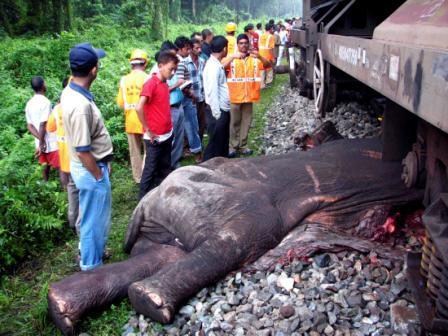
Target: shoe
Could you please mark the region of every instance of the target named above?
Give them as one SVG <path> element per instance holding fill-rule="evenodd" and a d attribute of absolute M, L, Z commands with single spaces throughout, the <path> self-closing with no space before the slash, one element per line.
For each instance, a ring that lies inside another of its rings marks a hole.
<path fill-rule="evenodd" d="M 188 150 L 184 150 L 183 154 L 183 158 L 186 158 L 184 159 L 192 157 L 194 154 L 192 153 L 187 149 Z"/>
<path fill-rule="evenodd" d="M 197 165 L 198 164 L 202 162 L 203 158 L 202 152 L 201 152 L 194 154 L 194 158 Z"/>
<path fill-rule="evenodd" d="M 110 259 L 112 256 L 112 255 L 111 251 L 107 248 L 106 248 L 103 253 L 102 260 L 103 258 L 103 261 Z"/>
<path fill-rule="evenodd" d="M 228 158 L 236 158 L 237 156 L 237 152 L 235 151 L 229 151 Z"/>
<path fill-rule="evenodd" d="M 248 148 L 246 149 L 244 149 L 241 153 L 242 155 L 247 156 L 251 155 L 253 154 L 253 150 L 252 150 Z"/>

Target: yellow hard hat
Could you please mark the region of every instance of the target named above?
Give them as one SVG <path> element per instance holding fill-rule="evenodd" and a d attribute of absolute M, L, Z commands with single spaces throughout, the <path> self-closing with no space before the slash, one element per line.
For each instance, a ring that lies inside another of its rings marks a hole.
<path fill-rule="evenodd" d="M 236 31 L 237 27 L 237 26 L 234 22 L 230 22 L 226 25 L 225 30 L 227 33 L 234 32 Z"/>
<path fill-rule="evenodd" d="M 148 60 L 148 54 L 144 50 L 138 49 L 134 49 L 131 54 L 131 56 L 129 60 L 132 63 L 133 60 L 144 60 L 146 63 Z"/>

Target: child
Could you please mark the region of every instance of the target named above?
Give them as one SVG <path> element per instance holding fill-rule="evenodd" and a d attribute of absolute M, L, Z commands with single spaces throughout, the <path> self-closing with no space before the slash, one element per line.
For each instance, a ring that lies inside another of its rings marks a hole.
<path fill-rule="evenodd" d="M 140 99 L 136 109 L 145 132 L 143 137 L 146 148 L 146 156 L 140 186 L 140 199 L 144 197 L 149 191 L 157 186 L 171 171 L 171 151 L 173 135 L 173 129 L 170 110 L 170 95 L 169 88 L 166 82 L 171 79 L 175 72 L 179 61 L 176 55 L 168 51 L 162 51 L 158 58 L 158 67 L 159 71 L 152 76 L 143 86 Z"/>

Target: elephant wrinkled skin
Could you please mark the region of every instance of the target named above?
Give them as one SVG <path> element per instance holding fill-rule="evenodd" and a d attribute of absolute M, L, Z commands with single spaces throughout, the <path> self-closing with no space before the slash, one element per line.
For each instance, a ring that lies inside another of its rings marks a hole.
<path fill-rule="evenodd" d="M 215 159 L 198 166 L 190 166 L 176 170 L 158 187 L 145 196 L 135 209 L 126 235 L 125 248 L 131 254 L 131 258 L 120 263 L 106 265 L 96 270 L 78 273 L 51 285 L 49 292 L 49 309 L 54 321 L 65 334 L 72 334 L 75 322 L 90 310 L 100 308 L 128 295 L 135 310 L 162 323 L 171 322 L 179 306 L 204 287 L 224 277 L 227 273 L 254 262 L 289 237 L 292 230 L 299 237 L 307 232 L 296 230 L 306 227 L 328 230 L 330 239 L 345 238 L 334 244 L 358 246 L 350 243 L 350 239 L 371 239 L 384 222 L 391 207 L 417 202 L 422 198 L 421 191 L 407 189 L 400 180 L 401 163 L 382 161 L 380 141 L 371 140 L 340 140 L 324 144 L 310 151 L 241 160 Z M 314 245 L 313 252 L 320 247 L 320 242 L 308 239 Z M 322 248 L 328 248 L 329 242 L 322 241 Z"/>

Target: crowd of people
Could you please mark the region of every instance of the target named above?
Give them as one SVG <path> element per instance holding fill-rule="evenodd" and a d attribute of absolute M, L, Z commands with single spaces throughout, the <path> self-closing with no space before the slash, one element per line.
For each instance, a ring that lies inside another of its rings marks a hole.
<path fill-rule="evenodd" d="M 289 20 L 276 24 L 271 19 L 261 32 L 262 24 L 244 26 L 244 33 L 237 34 L 237 25 L 231 21 L 225 26 L 226 36 L 216 35 L 209 29 L 192 33 L 190 37 L 180 36 L 173 41 L 164 41 L 155 56 L 155 64 L 148 73 L 149 55 L 143 49 L 132 50 L 129 61 L 131 72 L 120 79 L 116 102 L 124 110 L 125 120 L 124 128 L 127 135 L 133 180 L 140 185 L 139 195 L 140 199 L 162 182 L 170 172 L 180 167 L 182 158 L 186 156 L 193 156 L 197 163 L 221 156 L 230 158 L 251 155 L 253 150 L 248 146 L 249 131 L 252 123 L 253 104 L 260 100 L 260 90 L 272 84 L 274 77 L 274 67 L 282 62 L 283 55 L 293 21 Z M 68 214 L 69 224 L 79 235 L 79 262 L 81 270 L 90 270 L 102 265 L 110 225 L 111 207 L 111 190 L 110 177 L 113 154 L 112 142 L 90 88 L 101 68 L 100 60 L 107 55 L 104 50 L 94 48 L 89 42 L 75 45 L 69 52 L 71 76 L 64 80 L 60 100 L 53 109 L 50 101 L 45 97 L 46 87 L 44 79 L 39 76 L 32 77 L 31 84 L 35 94 L 28 102 L 25 109 L 28 129 L 35 138 L 36 152 L 39 162 L 44 165 L 43 178 L 47 181 L 50 167 L 59 170 L 61 182 L 68 194 L 69 206 Z M 208 143 L 204 149 L 205 136 Z"/>

